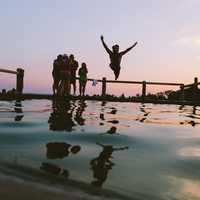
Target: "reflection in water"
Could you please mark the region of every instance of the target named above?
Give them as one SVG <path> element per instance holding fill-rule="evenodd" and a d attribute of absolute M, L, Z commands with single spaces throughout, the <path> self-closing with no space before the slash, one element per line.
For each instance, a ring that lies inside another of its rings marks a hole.
<path fill-rule="evenodd" d="M 54 100 L 52 106 L 53 112 L 51 113 L 48 121 L 49 125 L 49 129 L 55 131 L 66 131 L 71 132 L 76 125 L 76 123 L 81 126 L 85 124 L 85 120 L 82 116 L 83 112 L 84 112 L 87 105 L 84 100 L 80 100 L 78 103 L 78 107 L 76 106 L 74 102 L 70 101 Z M 74 115 L 75 110 L 76 108 L 76 112 Z"/>
<path fill-rule="evenodd" d="M 112 107 L 110 112 L 107 113 L 110 114 L 116 114 L 117 113 L 117 109 L 114 107 Z"/>
<path fill-rule="evenodd" d="M 81 126 L 85 124 L 85 120 L 82 115 L 85 110 L 85 109 L 87 106 L 87 105 L 84 100 L 80 100 L 78 103 L 78 107 L 76 111 L 76 113 L 74 119 L 77 123 L 77 124 Z"/>
<path fill-rule="evenodd" d="M 111 188 L 111 189 L 126 193 L 134 198 L 135 192 L 137 199 L 137 194 L 141 194 L 141 199 L 177 199 L 181 200 L 186 199 L 199 199 L 200 175 L 199 171 L 200 167 L 200 136 L 199 132 L 200 124 L 200 107 L 183 106 L 181 107 L 174 105 L 158 105 L 148 104 L 140 109 L 141 104 L 133 103 L 128 103 L 118 104 L 110 102 L 104 103 L 89 101 L 73 101 L 67 102 L 53 101 L 53 112 L 50 108 L 52 102 L 44 100 L 38 101 L 32 101 L 16 102 L 15 108 L 12 102 L 0 102 L 0 143 L 1 149 L 0 154 L 1 160 L 11 161 L 14 164 L 21 164 L 34 166 L 50 173 L 88 182 L 99 187 Z M 76 131 L 72 134 L 60 134 L 47 130 L 46 125 L 49 117 L 49 127 L 53 130 L 70 130 L 75 127 Z M 115 148 L 122 146 L 135 146 L 134 155 L 132 150 L 120 152 L 114 152 Z M 182 177 L 190 181 L 191 183 L 173 180 L 172 183 L 168 180 L 167 176 L 174 176 L 179 179 Z M 94 143 L 101 138 L 103 145 L 99 143 L 100 147 Z M 24 122 L 14 123 L 14 116 L 17 116 L 16 120 L 21 120 Z M 118 120 L 120 124 L 114 124 L 107 121 Z M 112 107 L 116 107 L 117 113 L 114 112 L 110 113 Z M 118 176 L 118 172 L 123 172 L 123 176 Z M 84 133 L 80 132 L 82 128 L 86 129 Z M 156 198 L 151 198 L 151 194 L 155 194 Z M 90 116 L 86 116 L 87 113 L 93 113 Z M 115 154 L 120 157 L 112 158 Z M 99 127 L 100 123 L 105 127 Z M 144 123 L 139 123 L 141 119 Z M 41 146 L 45 148 L 37 148 Z"/>
<path fill-rule="evenodd" d="M 100 119 L 104 121 L 105 120 L 104 113 L 100 113 Z"/>
<path fill-rule="evenodd" d="M 186 157 L 192 157 L 190 158 L 195 157 L 200 157 L 200 148 L 198 147 L 189 147 L 187 148 L 183 148 L 178 151 L 178 155 Z"/>
<path fill-rule="evenodd" d="M 61 131 L 65 130 L 70 132 L 75 125 L 75 124 L 72 118 L 73 112 L 75 108 L 75 106 L 71 101 L 53 100 L 53 102 L 52 107 L 53 111 L 50 116 L 48 121 L 49 125 L 49 129 L 55 131 Z"/>
<path fill-rule="evenodd" d="M 115 151 L 124 150 L 129 148 L 127 147 L 115 148 L 114 149 L 112 145 L 105 145 L 98 143 L 96 144 L 100 145 L 103 149 L 103 150 L 99 155 L 98 157 L 91 160 L 90 162 L 91 168 L 93 171 L 93 176 L 95 180 L 93 182 L 92 180 L 92 185 L 96 186 L 97 187 L 102 187 L 103 183 L 106 181 L 109 169 L 110 171 L 114 165 L 114 163 L 110 160 L 112 157 L 112 153 Z"/>
<path fill-rule="evenodd" d="M 145 105 L 143 103 L 141 107 L 140 106 L 140 111 L 144 113 L 143 116 L 145 117 L 149 115 L 150 113 L 151 112 L 147 112 L 146 109 Z"/>
<path fill-rule="evenodd" d="M 57 158 L 61 159 L 65 157 L 69 156 L 70 153 L 75 154 L 77 154 L 81 149 L 82 148 L 78 145 L 75 145 L 73 146 L 70 144 L 62 142 L 51 142 L 53 143 L 49 143 L 46 145 L 47 149 L 47 155 L 46 153 L 47 158 L 52 159 L 59 159 Z"/>
<path fill-rule="evenodd" d="M 200 189 L 200 184 L 198 180 L 188 179 L 190 178 L 179 177 L 173 176 L 169 176 L 169 179 L 173 187 L 172 188 L 170 192 L 171 193 L 175 193 L 176 198 L 174 199 L 187 200 L 199 200 L 200 198 L 200 192 L 199 187 Z M 170 199 L 172 199 L 171 197 Z"/>
<path fill-rule="evenodd" d="M 119 122 L 119 120 L 111 120 L 107 122 L 114 124 L 118 124 Z"/>
<path fill-rule="evenodd" d="M 69 176 L 69 173 L 67 169 L 64 169 L 54 164 L 43 162 L 42 163 L 42 164 L 40 168 L 40 169 L 52 174 L 57 175 L 62 175 L 66 178 L 70 177 Z"/>
<path fill-rule="evenodd" d="M 115 126 L 113 126 L 106 132 L 109 134 L 115 134 L 117 129 Z"/>
<path fill-rule="evenodd" d="M 15 111 L 18 115 L 15 116 L 15 121 L 21 121 L 24 116 L 24 115 L 20 113 L 23 113 L 21 101 L 20 100 L 16 100 L 14 109 Z"/>

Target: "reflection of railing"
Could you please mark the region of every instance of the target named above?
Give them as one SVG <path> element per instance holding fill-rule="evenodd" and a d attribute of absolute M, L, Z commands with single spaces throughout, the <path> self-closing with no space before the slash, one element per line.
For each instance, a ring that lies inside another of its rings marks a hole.
<path fill-rule="evenodd" d="M 162 85 L 175 86 L 179 86 L 181 92 L 180 99 L 180 100 L 184 100 L 184 84 L 182 83 L 174 83 L 158 82 L 142 81 L 121 81 L 111 80 L 107 80 L 104 76 L 102 79 L 98 79 L 95 81 L 103 83 L 102 84 L 102 96 L 105 96 L 106 95 L 106 91 L 107 83 L 112 83 L 129 84 L 137 84 L 142 85 L 142 98 L 145 99 L 146 93 L 146 89 L 147 85 Z M 95 79 L 88 79 L 88 81 L 92 81 Z"/>
<path fill-rule="evenodd" d="M 16 71 L 4 69 L 0 69 L 0 72 L 4 73 L 15 74 L 16 76 L 16 90 L 18 93 L 22 93 L 23 91 L 23 87 L 24 83 L 23 85 L 24 77 L 24 70 L 20 68 L 16 68 L 18 69 Z"/>

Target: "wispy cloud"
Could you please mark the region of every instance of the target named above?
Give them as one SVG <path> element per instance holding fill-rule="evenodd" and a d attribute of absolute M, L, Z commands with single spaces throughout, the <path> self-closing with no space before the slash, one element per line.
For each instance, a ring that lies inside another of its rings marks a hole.
<path fill-rule="evenodd" d="M 200 48 L 200 36 L 183 36 L 185 37 L 181 37 L 176 40 L 175 40 L 173 44 L 175 45 L 190 46 L 199 46 Z"/>

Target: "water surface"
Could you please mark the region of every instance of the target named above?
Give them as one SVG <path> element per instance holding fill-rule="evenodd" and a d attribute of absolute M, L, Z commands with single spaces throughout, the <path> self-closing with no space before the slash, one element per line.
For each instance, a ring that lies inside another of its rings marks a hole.
<path fill-rule="evenodd" d="M 200 193 L 199 191 L 200 181 L 200 107 L 169 105 L 160 105 L 133 103 L 125 103 L 90 101 L 85 101 L 81 100 L 68 102 L 43 100 L 33 100 L 18 102 L 0 102 L 0 159 L 14 164 L 18 163 L 63 176 L 67 178 L 83 181 L 96 187 L 100 187 L 110 189 L 132 197 L 139 197 L 142 199 L 200 199 Z"/>

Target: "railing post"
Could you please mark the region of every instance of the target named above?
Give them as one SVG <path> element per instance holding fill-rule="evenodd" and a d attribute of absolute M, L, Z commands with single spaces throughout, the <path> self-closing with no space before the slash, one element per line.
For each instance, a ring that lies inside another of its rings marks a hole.
<path fill-rule="evenodd" d="M 106 94 L 106 77 L 103 77 L 102 80 L 102 96 L 105 96 Z"/>
<path fill-rule="evenodd" d="M 146 81 L 143 81 L 142 84 L 142 100 L 144 100 L 146 95 Z"/>
<path fill-rule="evenodd" d="M 180 101 L 184 101 L 184 84 L 181 84 L 180 89 Z"/>
<path fill-rule="evenodd" d="M 24 70 L 20 68 L 17 68 L 17 72 L 16 83 L 16 91 L 21 94 L 23 92 L 23 88 L 24 82 L 23 84 L 24 78 Z"/>
<path fill-rule="evenodd" d="M 194 78 L 193 91 L 193 95 L 195 100 L 196 100 L 197 94 L 198 82 L 198 78 L 196 77 Z"/>

